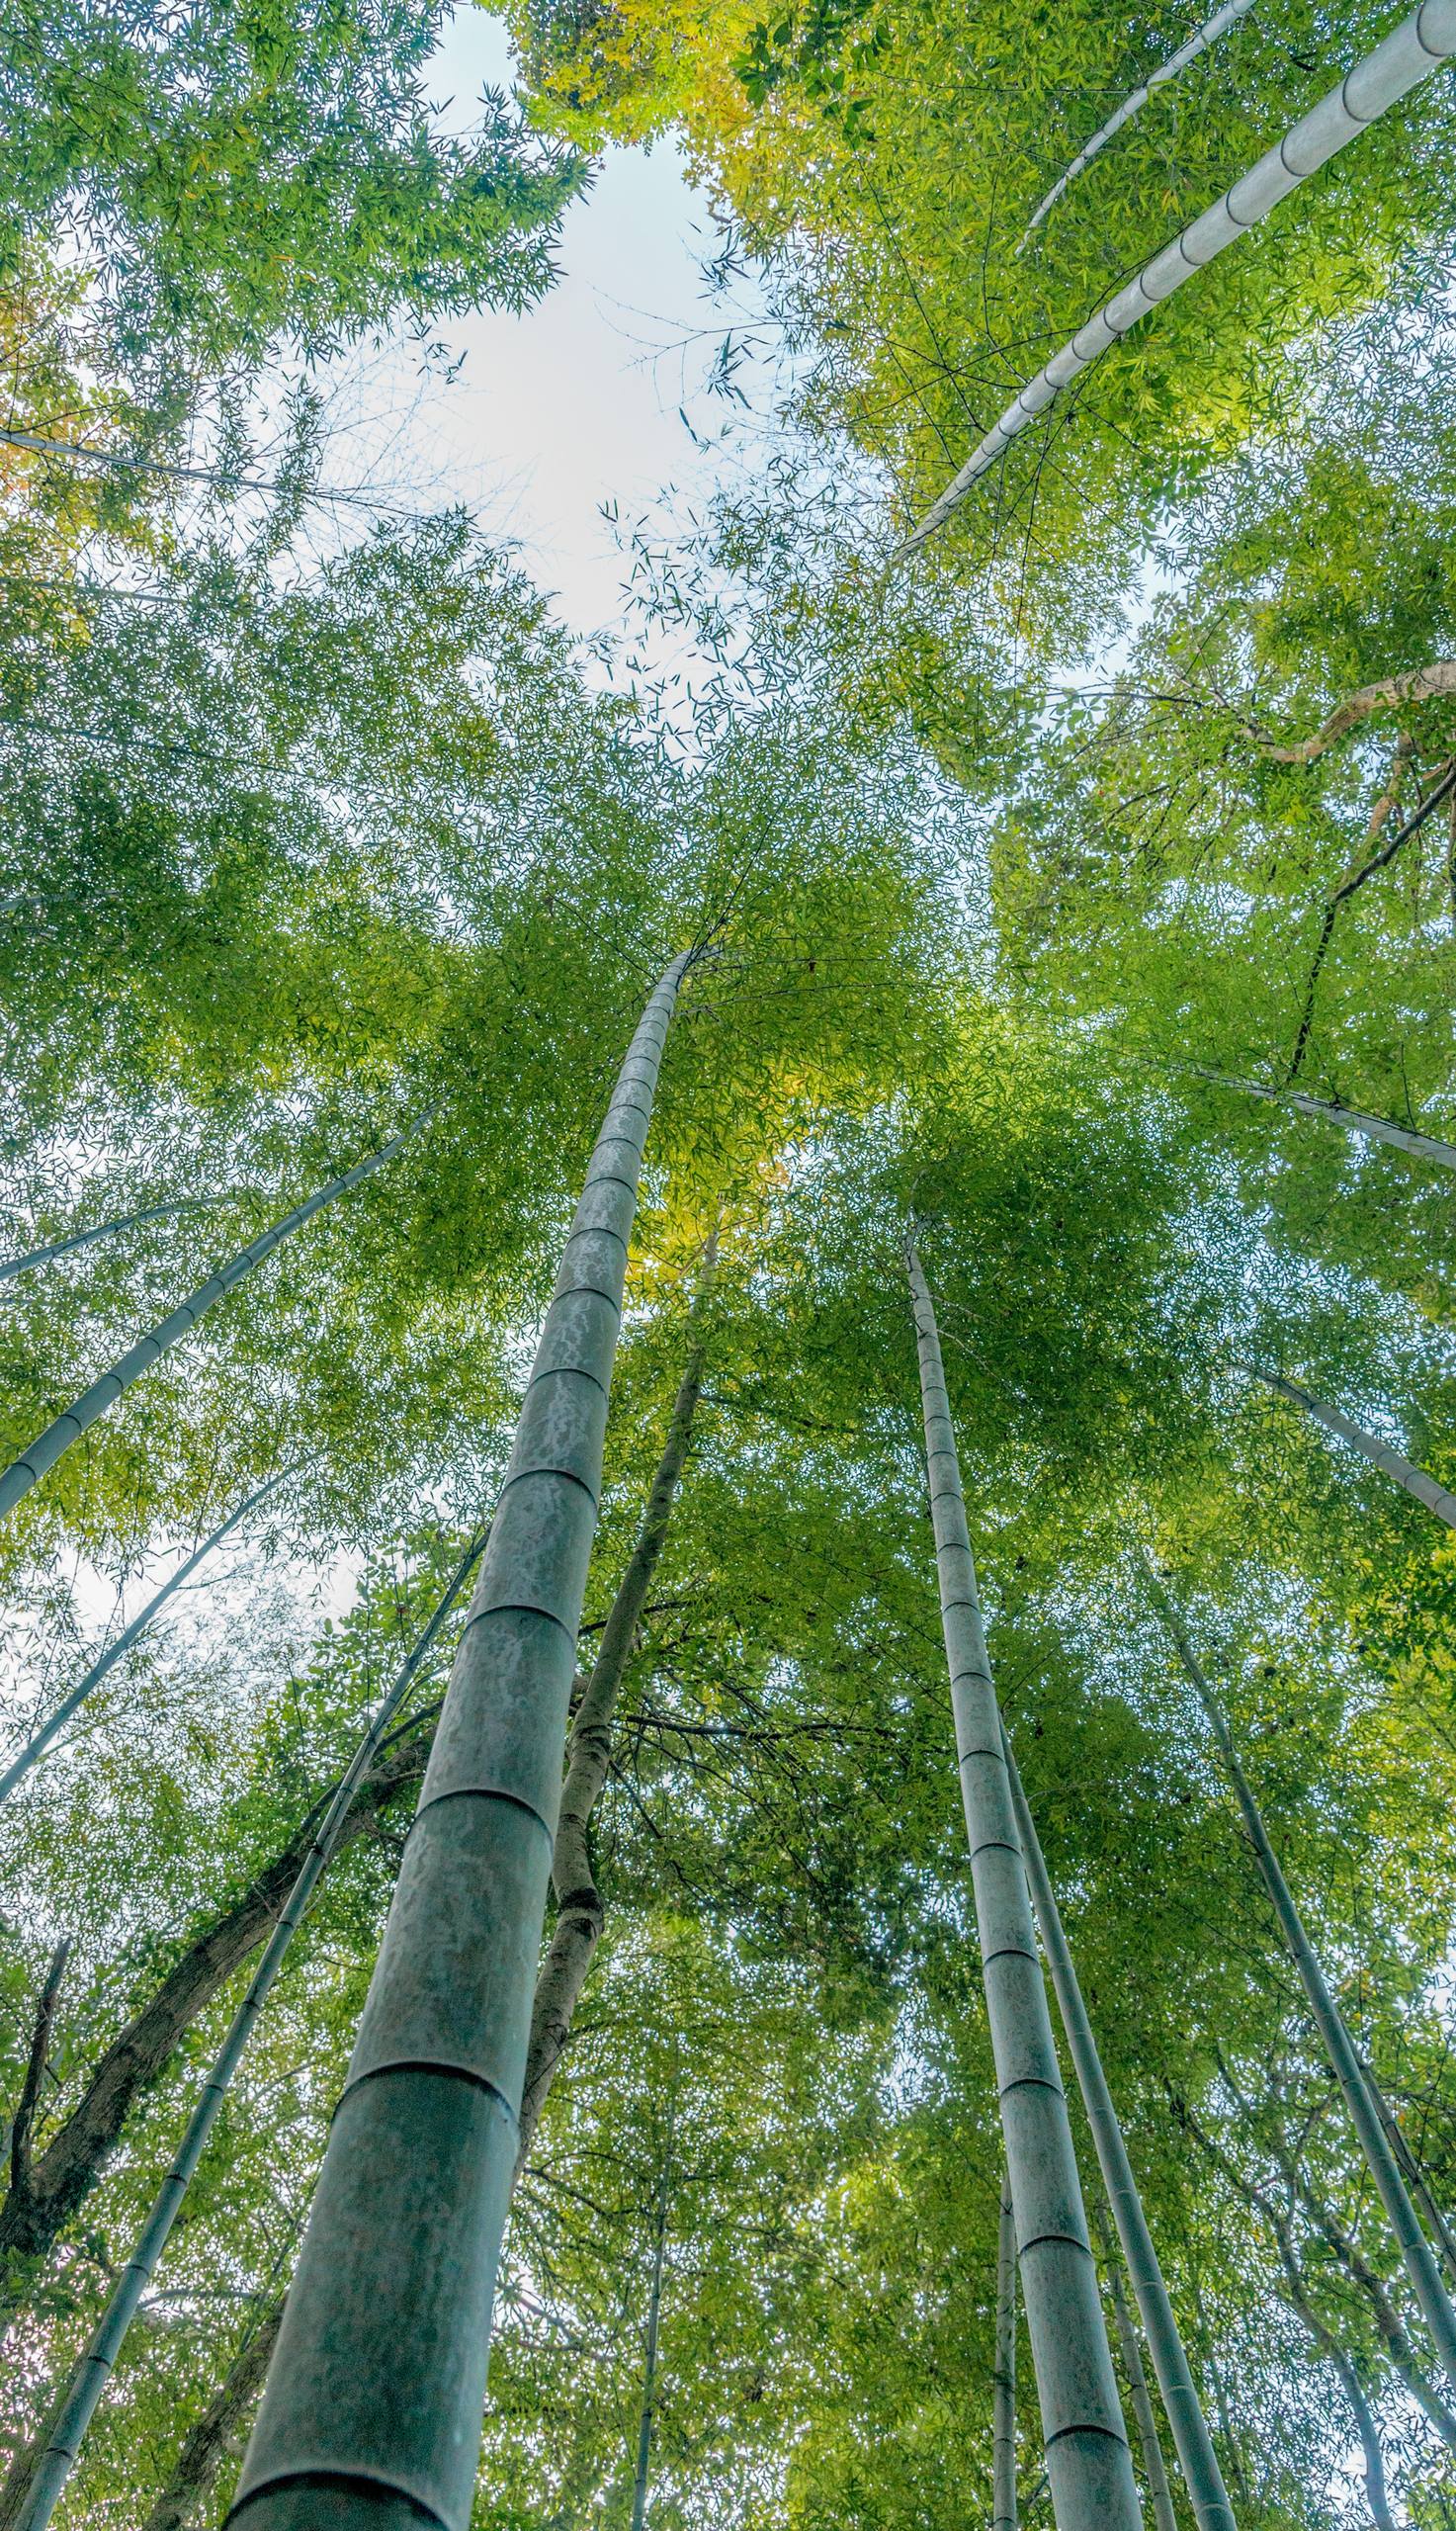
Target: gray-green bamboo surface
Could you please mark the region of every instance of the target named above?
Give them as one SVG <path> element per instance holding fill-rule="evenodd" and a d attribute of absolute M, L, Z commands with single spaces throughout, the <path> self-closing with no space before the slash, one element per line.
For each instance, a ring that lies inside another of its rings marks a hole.
<path fill-rule="evenodd" d="M 1018 2531 L 1018 2509 L 1016 2427 L 1017 2274 L 1014 2215 L 1009 2176 L 1003 2176 L 999 2200 L 997 2249 L 997 2286 L 993 2393 L 993 2502 L 992 2531 Z"/>
<path fill-rule="evenodd" d="M 75 2367 L 16 2523 L 16 2531 L 45 2531 L 146 2288 L 154 2272 L 246 2045 L 319 1879 L 332 1856 L 358 1788 L 481 1551 L 483 1537 L 475 1537 L 461 1559 L 428 1622 L 375 1713 L 326 1808 L 310 1847 L 196 2104 L 172 2165 L 87 2347 Z"/>
<path fill-rule="evenodd" d="M 1242 1818 L 1248 1840 L 1369 2170 L 1392 2226 L 1406 2269 L 1450 2387 L 1456 2391 L 1456 2314 L 1386 2136 L 1378 2106 L 1363 2075 L 1360 2060 L 1294 1901 L 1234 1744 L 1227 1719 L 1198 1659 L 1182 1615 L 1144 1549 L 1138 1552 L 1152 1600 L 1209 1723 Z"/>
<path fill-rule="evenodd" d="M 1443 1486 L 1426 1471 L 1353 1422 L 1338 1409 L 1332 1408 L 1282 1375 L 1258 1370 L 1255 1375 L 1282 1397 L 1296 1404 L 1337 1438 L 1345 1441 L 1444 1523 L 1456 1528 L 1456 1494 Z"/>
<path fill-rule="evenodd" d="M 1333 1125 L 1362 1139 L 1384 1142 L 1413 1157 L 1424 1159 L 1447 1168 L 1456 1169 L 1456 1146 L 1392 1120 L 1302 1092 L 1283 1091 L 1231 1078 L 1197 1066 L 1198 1077 L 1242 1094 L 1288 1107 L 1305 1116 Z"/>
<path fill-rule="evenodd" d="M 929 1486 L 942 1613 L 986 2001 L 1014 2212 L 1022 2292 L 1041 2412 L 1046 2463 L 1058 2531 L 1140 2531 L 1141 2515 L 1088 2235 L 1067 2105 L 1058 2064 L 984 1627 L 933 1304 L 913 1245 L 906 1252 L 917 1336 Z"/>
<path fill-rule="evenodd" d="M 1008 1780 L 1038 1926 L 1084 2109 L 1192 2508 L 1203 2531 L 1237 2531 L 1235 2516 L 1147 2222 L 1131 2161 L 1095 2043 L 1040 1843 L 1010 1746 L 1002 1728 Z"/>
<path fill-rule="evenodd" d="M 254 2531 L 377 2531 L 422 2521 L 467 2531 L 477 2464 L 496 2269 L 516 2155 L 517 2124 L 561 1776 L 565 1723 L 587 1565 L 596 1524 L 607 1405 L 642 1154 L 667 1028 L 689 954 L 674 960 L 652 995 L 625 1059 L 591 1162 L 536 1354 L 490 1538 L 458 1654 L 232 2515 Z"/>
<path fill-rule="evenodd" d="M 0 1778 L 0 1802 L 4 1801 L 40 1759 L 61 1729 L 144 1632 L 168 1601 L 254 1509 L 274 1493 L 288 1471 L 282 1471 L 248 1496 L 181 1564 L 134 1618 L 102 1653 L 79 1682 L 43 1722 Z"/>
<path fill-rule="evenodd" d="M 47 1426 L 0 1475 L 0 1516 L 8 1515 L 41 1478 L 130 1384 L 195 1328 L 201 1318 L 291 1234 L 391 1160 L 426 1119 L 422 1115 L 367 1158 L 314 1192 L 216 1270 Z"/>

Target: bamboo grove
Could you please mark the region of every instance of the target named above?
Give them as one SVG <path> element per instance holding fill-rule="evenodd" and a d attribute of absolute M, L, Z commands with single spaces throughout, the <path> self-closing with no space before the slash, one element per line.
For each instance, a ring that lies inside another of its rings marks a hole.
<path fill-rule="evenodd" d="M 445 109 L 435 0 L 204 0 L 186 13 L 30 0 L 0 30 L 0 2524 L 4 2531 L 1440 2531 L 1456 2522 L 1456 1079 L 1455 150 L 1451 6 L 1033 7 L 1028 0 L 518 0 L 515 91 Z M 590 644 L 469 510 L 339 480 L 350 379 L 403 342 L 442 411 L 472 311 L 535 323 L 609 150 L 677 148 L 716 235 L 696 434 L 712 480 L 624 525 L 622 621 Z"/>

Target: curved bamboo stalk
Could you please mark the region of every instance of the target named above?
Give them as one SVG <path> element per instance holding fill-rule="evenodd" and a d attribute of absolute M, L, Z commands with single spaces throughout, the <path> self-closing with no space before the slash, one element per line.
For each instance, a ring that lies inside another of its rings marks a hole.
<path fill-rule="evenodd" d="M 1097 310 L 1013 400 L 897 551 L 892 561 L 900 562 L 934 533 L 1007 446 L 1076 379 L 1150 312 L 1266 218 L 1267 214 L 1456 52 L 1456 0 L 1424 0 L 1218 200 Z"/>
<path fill-rule="evenodd" d="M 1263 754 L 1271 761 L 1303 765 L 1316 761 L 1328 748 L 1377 711 L 1397 708 L 1404 703 L 1456 694 L 1456 660 L 1442 660 L 1370 683 L 1347 697 L 1312 735 L 1301 741 L 1281 742 L 1251 725 L 1246 725 Z"/>
<path fill-rule="evenodd" d="M 1410 2198 L 1348 2032 L 1308 1936 L 1234 1745 L 1228 1722 L 1195 1652 L 1182 1615 L 1140 1542 L 1137 1551 L 1150 1596 L 1216 1741 L 1252 1852 L 1374 2184 L 1384 2206 L 1414 2294 L 1451 2389 L 1456 2392 L 1456 2313 Z"/>
<path fill-rule="evenodd" d="M 1033 212 L 1015 251 L 1020 255 L 1035 231 L 1077 176 L 1102 149 L 1135 117 L 1156 89 L 1172 81 L 1253 6 L 1253 0 L 1228 0 L 1192 37 L 1129 95 L 1078 153 Z"/>
<path fill-rule="evenodd" d="M 15 1789 L 66 1723 L 150 1624 L 166 1602 L 261 1502 L 270 1497 L 291 1470 L 282 1470 L 247 1497 L 174 1572 L 131 1622 L 98 1658 L 78 1684 L 47 1716 L 0 1778 L 0 1804 Z"/>
<path fill-rule="evenodd" d="M 933 1305 L 917 1253 L 908 1243 L 905 1251 L 916 1325 L 931 1512 L 979 1936 L 1007 2165 L 1013 2198 L 1022 2289 L 1041 2411 L 1046 2463 L 1058 2531 L 1141 2531 L 1141 2514 L 1088 2237 L 1067 2105 L 1056 2053 L 985 1634 Z"/>
<path fill-rule="evenodd" d="M 0 1263 L 0 1282 L 13 1278 L 33 1266 L 49 1262 L 130 1228 L 190 1210 L 206 1208 L 226 1198 L 196 1197 L 170 1201 L 143 1208 Z"/>
<path fill-rule="evenodd" d="M 0 1477 L 0 1517 L 9 1513 L 41 1478 L 137 1377 L 194 1329 L 201 1318 L 293 1232 L 390 1161 L 428 1118 L 428 1110 L 374 1153 L 320 1188 L 206 1279 L 183 1303 L 140 1340 L 34 1440 Z"/>
<path fill-rule="evenodd" d="M 1229 1078 L 1200 1066 L 1191 1067 L 1196 1077 L 1236 1091 L 1293 1109 L 1312 1118 L 1328 1122 L 1366 1139 L 1385 1142 L 1413 1156 L 1425 1159 L 1456 1170 L 1456 1146 L 1386 1119 L 1350 1108 L 1338 1101 L 1320 1099 L 1303 1092 L 1289 1091 Z"/>
<path fill-rule="evenodd" d="M 484 1545 L 483 1532 L 471 1541 L 420 1636 L 372 1718 L 322 1817 L 308 1853 L 197 2101 L 172 2165 L 87 2347 L 75 2367 L 43 2452 L 39 2456 L 23 2507 L 8 2514 L 17 2531 L 45 2531 L 67 2482 L 85 2434 L 159 2259 L 251 2033 L 317 1883 L 332 1855 L 358 1788 Z"/>
<path fill-rule="evenodd" d="M 497 2259 L 513 2175 L 519 2105 L 561 1776 L 565 1723 L 585 1578 L 597 1515 L 607 1407 L 642 1160 L 664 1044 L 680 983 L 696 952 L 675 958 L 651 996 L 623 1065 L 593 1154 L 533 1365 L 497 1512 L 456 1661 L 275 2353 L 230 2517 L 262 2531 L 327 2518 L 334 2531 L 377 2531 L 382 2519 L 421 2515 L 451 2531 L 467 2531 L 475 2484 Z"/>
<path fill-rule="evenodd" d="M 1027 1870 L 1035 1914 L 1102 2175 L 1195 2519 L 1208 2531 L 1237 2531 L 1236 2520 L 1142 2205 L 1140 2193 L 1087 2015 L 1042 1850 L 1003 1723 L 1002 1740 L 1012 1802 Z"/>
<path fill-rule="evenodd" d="M 1293 1401 L 1339 1439 L 1345 1441 L 1445 1524 L 1456 1528 L 1456 1494 L 1446 1488 L 1426 1471 L 1347 1418 L 1342 1412 L 1326 1404 L 1296 1384 L 1277 1374 L 1255 1369 L 1253 1375 L 1286 1399 Z"/>

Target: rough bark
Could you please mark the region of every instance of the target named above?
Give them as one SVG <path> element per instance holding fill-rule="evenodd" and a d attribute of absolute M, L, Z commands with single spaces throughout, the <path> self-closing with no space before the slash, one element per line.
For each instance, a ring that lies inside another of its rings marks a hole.
<path fill-rule="evenodd" d="M 517 2176 L 525 2163 L 546 2099 L 568 2040 L 572 2021 L 604 1925 L 604 1905 L 593 1875 L 589 1827 L 610 1769 L 614 1720 L 624 1673 L 636 1641 L 652 1577 L 659 1560 L 688 1452 L 701 1392 L 704 1354 L 696 1343 L 679 1387 L 639 1533 L 603 1632 L 595 1662 L 583 1688 L 570 1734 L 551 1870 L 558 1914 L 534 1992 L 516 2164 Z"/>
<path fill-rule="evenodd" d="M 1350 2038 L 1292 1896 L 1233 1742 L 1227 1719 L 1197 1657 L 1181 1615 L 1145 1550 L 1138 1552 L 1152 1598 L 1216 1741 L 1244 1825 L 1246 1836 L 1375 2187 L 1385 2209 L 1413 2288 L 1450 2387 L 1456 2391 L 1456 2313 L 1413 2205 Z"/>
<path fill-rule="evenodd" d="M 1111 2359 L 1046 1995 L 993 1682 L 989 1666 L 933 1305 L 918 1257 L 910 1245 L 906 1257 L 917 1333 L 930 1503 L 978 1927 L 1007 2166 L 1012 2186 L 1022 2292 L 1041 2411 L 1046 2463 L 1059 2531 L 1141 2531 L 1141 2513 Z"/>
<path fill-rule="evenodd" d="M 424 2513 L 448 2531 L 467 2531 L 474 2493 L 497 2265 L 515 2164 L 520 2102 L 558 1803 L 576 1641 L 601 1481 L 605 1425 L 642 1156 L 667 1030 L 692 951 L 674 960 L 653 992 L 625 1059 L 590 1163 L 535 1355 L 505 1478 L 329 2139 L 289 2302 L 231 2512 L 255 2531 L 292 2531 L 327 2518 L 333 2531 L 362 2531 Z"/>
<path fill-rule="evenodd" d="M 1278 1374 L 1257 1370 L 1254 1375 L 1282 1396 L 1304 1409 L 1309 1415 L 1365 1457 L 1446 1525 L 1456 1528 L 1456 1494 L 1444 1487 L 1427 1472 L 1357 1425 L 1339 1411 L 1322 1402 L 1302 1388 Z"/>
<path fill-rule="evenodd" d="M 153 1995 L 134 2013 L 102 2056 L 76 2105 L 27 2172 L 23 2187 L 11 2186 L 0 2212 L 0 2313 L 15 2309 L 24 2268 L 50 2248 L 102 2178 L 133 2106 L 164 2070 L 181 2039 L 268 1934 L 307 1855 L 317 1810 L 236 1899 L 217 1912 L 191 1941 Z M 367 1836 L 381 1816 L 425 1772 L 430 1717 L 420 1716 L 382 1756 L 360 1789 L 335 1854 Z"/>
<path fill-rule="evenodd" d="M 425 1119 L 422 1115 L 373 1154 L 321 1187 L 218 1268 L 35 1438 L 0 1476 L 0 1516 L 8 1514 L 92 1424 L 142 1374 L 194 1329 L 202 1317 L 290 1235 L 391 1160 Z"/>
<path fill-rule="evenodd" d="M 238 2459 L 281 2323 L 285 2301 L 280 2296 L 245 2340 L 214 2395 L 186 2435 L 164 2487 L 141 2525 L 141 2531 L 186 2531 L 215 2488 L 230 2459 Z"/>
<path fill-rule="evenodd" d="M 31 2184 L 35 2120 L 40 2092 L 49 2058 L 50 2044 L 61 1981 L 72 1946 L 70 1938 L 62 1938 L 54 1947 L 41 1990 L 26 2073 L 9 2137 L 9 2191 L 25 2192 Z"/>

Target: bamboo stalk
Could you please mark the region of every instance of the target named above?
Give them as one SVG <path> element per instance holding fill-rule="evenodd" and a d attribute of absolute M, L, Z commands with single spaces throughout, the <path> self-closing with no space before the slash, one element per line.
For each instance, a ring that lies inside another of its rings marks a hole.
<path fill-rule="evenodd" d="M 933 1305 L 918 1256 L 907 1243 L 906 1256 L 916 1325 L 931 1511 L 982 1962 L 1016 2227 L 1021 2284 L 1041 2411 L 1046 2463 L 1058 2531 L 1141 2531 L 1141 2513 L 1110 2354 L 1046 1996 L 984 1627 Z"/>
<path fill-rule="evenodd" d="M 137 1615 L 90 1667 L 80 1682 L 43 1722 L 0 1778 L 1 1804 L 40 1759 L 59 1731 L 150 1624 L 168 1600 L 260 1503 L 269 1498 L 290 1471 L 284 1469 L 248 1496 L 171 1575 Z"/>
<path fill-rule="evenodd" d="M 427 1118 L 423 1114 L 370 1156 L 321 1187 L 216 1270 L 44 1429 L 0 1475 L 0 1518 L 12 1511 L 38 1481 L 131 1383 L 193 1330 L 202 1317 L 289 1236 L 327 1205 L 348 1192 L 392 1159 Z"/>
<path fill-rule="evenodd" d="M 1240 1093 L 1289 1107 L 1306 1116 L 1330 1123 L 1363 1138 L 1387 1143 L 1414 1157 L 1426 1159 L 1446 1168 L 1456 1169 L 1456 1146 L 1391 1120 L 1351 1108 L 1338 1101 L 1319 1099 L 1307 1093 L 1283 1091 L 1223 1076 L 1202 1067 L 1194 1067 L 1197 1077 Z"/>
<path fill-rule="evenodd" d="M 1089 2022 L 1036 1829 L 1003 1725 L 1002 1738 L 1011 1795 L 1038 1925 L 1082 2100 L 1167 2417 L 1195 2517 L 1205 2531 L 1237 2531 L 1235 2517 L 1147 2222 L 1136 2179 Z"/>
<path fill-rule="evenodd" d="M 1329 1406 L 1279 1374 L 1258 1370 L 1252 1373 L 1277 1393 L 1304 1409 L 1310 1416 L 1356 1450 L 1445 1524 L 1456 1528 L 1456 1494 L 1446 1488 L 1426 1471 L 1353 1422 L 1339 1410 Z"/>
<path fill-rule="evenodd" d="M 7 2517 L 18 2531 L 45 2531 L 145 2290 L 153 2274 L 246 2045 L 318 1881 L 331 1857 L 358 1788 L 485 1543 L 482 1534 L 471 1540 L 424 1629 L 373 1716 L 325 1811 L 310 1848 L 195 2106 L 171 2167 L 88 2345 L 74 2369 L 44 2450 L 39 2456 L 24 2505 L 16 2512 L 8 2489 Z"/>
<path fill-rule="evenodd" d="M 1018 2531 L 1015 2413 L 1017 2333 L 1017 2272 L 1015 2226 L 1009 2175 L 1001 2183 L 998 2218 L 997 2290 L 993 2391 L 993 2506 L 992 2531 Z"/>
<path fill-rule="evenodd" d="M 497 2261 L 515 2161 L 518 2114 L 561 1774 L 562 1748 L 584 1583 L 597 1515 L 607 1404 L 642 1160 L 664 1041 L 690 952 L 674 960 L 653 992 L 624 1062 L 591 1162 L 536 1354 L 497 1512 L 456 1661 L 273 2361 L 231 2514 L 258 2531 L 328 2521 L 334 2531 L 377 2531 L 383 2518 L 422 2515 L 450 2531 L 467 2531 L 474 2489 Z"/>
<path fill-rule="evenodd" d="M 1390 2222 L 1413 2291 L 1451 2389 L 1456 2392 L 1456 2313 L 1410 2198 L 1352 2042 L 1308 1936 L 1235 1748 L 1228 1722 L 1194 1651 L 1184 1620 L 1141 1544 L 1137 1551 L 1152 1600 L 1214 1735 L 1261 1876 L 1367 2165 Z"/>

